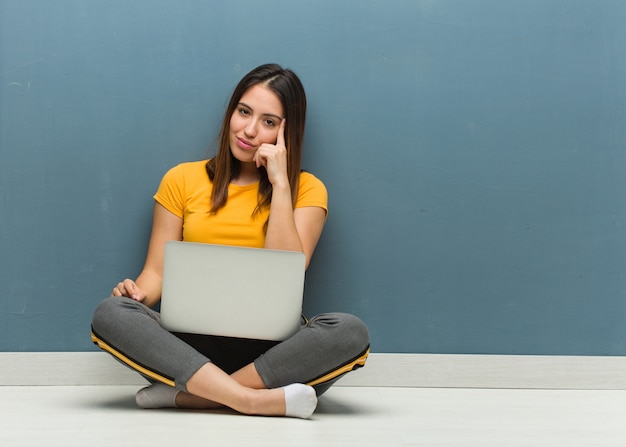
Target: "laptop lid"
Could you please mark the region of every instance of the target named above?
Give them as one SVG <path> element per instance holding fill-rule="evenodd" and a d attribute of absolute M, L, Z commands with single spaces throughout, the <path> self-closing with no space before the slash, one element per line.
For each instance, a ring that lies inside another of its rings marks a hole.
<path fill-rule="evenodd" d="M 286 340 L 300 329 L 305 269 L 305 254 L 296 252 L 174 241 L 167 241 L 165 251 L 161 307 L 161 323 L 168 331 L 277 341 Z"/>

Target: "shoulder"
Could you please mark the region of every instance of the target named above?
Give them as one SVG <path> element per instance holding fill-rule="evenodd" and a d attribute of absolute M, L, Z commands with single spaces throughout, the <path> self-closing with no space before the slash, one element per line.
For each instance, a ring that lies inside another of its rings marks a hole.
<path fill-rule="evenodd" d="M 192 196 L 203 192 L 211 187 L 206 170 L 206 160 L 202 161 L 188 162 L 179 164 L 169 169 L 163 176 L 154 198 L 158 202 L 171 212 L 180 217 L 183 217 L 185 207 Z"/>
<path fill-rule="evenodd" d="M 306 171 L 302 171 L 300 175 L 299 188 L 304 188 L 311 189 L 309 188 L 321 189 L 326 190 L 324 183 L 317 177 L 311 173 Z"/>
<path fill-rule="evenodd" d="M 207 183 L 208 175 L 206 169 L 206 160 L 201 161 L 187 162 L 177 165 L 171 168 L 163 175 L 159 188 L 160 191 L 168 190 L 172 191 L 175 190 L 181 193 L 185 190 Z"/>
<path fill-rule="evenodd" d="M 169 169 L 168 173 L 172 172 L 178 174 L 188 174 L 192 175 L 203 172 L 206 172 L 206 165 L 208 160 L 199 160 L 201 161 L 184 162 L 177 165 Z"/>
<path fill-rule="evenodd" d="M 193 181 L 193 179 L 205 179 L 207 175 L 206 166 L 207 160 L 202 160 L 200 161 L 186 162 L 176 165 L 168 170 L 163 177 L 163 181 L 170 182 Z"/>
<path fill-rule="evenodd" d="M 327 190 L 323 182 L 313 174 L 303 171 L 300 176 L 298 191 L 298 197 L 296 203 L 296 207 L 313 206 L 318 206 L 327 209 L 328 205 L 328 195 Z"/>

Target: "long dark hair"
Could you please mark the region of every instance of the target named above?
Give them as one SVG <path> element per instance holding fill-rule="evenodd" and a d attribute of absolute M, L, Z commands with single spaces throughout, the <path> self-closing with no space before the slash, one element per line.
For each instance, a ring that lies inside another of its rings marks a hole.
<path fill-rule="evenodd" d="M 305 126 L 306 112 L 306 96 L 301 82 L 295 73 L 276 64 L 265 64 L 254 69 L 244 76 L 234 90 L 225 113 L 219 136 L 219 144 L 216 155 L 208 162 L 206 167 L 210 180 L 214 183 L 211 198 L 211 213 L 215 213 L 224 206 L 228 198 L 228 187 L 231 181 L 239 176 L 241 167 L 240 162 L 231 154 L 229 137 L 231 117 L 245 92 L 252 87 L 259 84 L 263 84 L 276 94 L 282 104 L 286 120 L 285 137 L 285 142 L 287 154 L 287 168 L 293 203 L 295 207 L 301 169 L 302 147 Z M 259 196 L 258 205 L 255 213 L 270 205 L 272 190 L 266 171 L 262 167 L 259 188 Z"/>

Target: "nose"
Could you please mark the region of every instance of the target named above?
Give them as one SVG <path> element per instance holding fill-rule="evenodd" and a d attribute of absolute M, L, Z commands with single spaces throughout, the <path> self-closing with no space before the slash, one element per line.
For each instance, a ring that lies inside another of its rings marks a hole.
<path fill-rule="evenodd" d="M 244 131 L 247 137 L 251 137 L 252 139 L 255 135 L 256 137 L 257 129 L 257 125 L 255 120 L 254 119 L 250 119 L 246 124 Z"/>

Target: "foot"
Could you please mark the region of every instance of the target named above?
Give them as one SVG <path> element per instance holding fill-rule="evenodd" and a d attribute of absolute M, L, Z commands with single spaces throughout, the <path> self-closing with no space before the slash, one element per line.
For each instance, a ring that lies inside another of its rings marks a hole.
<path fill-rule="evenodd" d="M 314 411 L 317 405 L 317 397 L 314 389 L 309 386 L 301 384 L 292 384 L 283 388 L 285 396 L 285 416 L 292 417 L 303 418 L 305 419 L 310 417 Z"/>
<path fill-rule="evenodd" d="M 168 408 L 173 408 L 177 407 L 176 402 L 176 397 L 179 392 L 176 388 L 171 387 L 162 383 L 155 383 L 136 392 L 136 402 L 138 406 L 145 409 Z"/>

